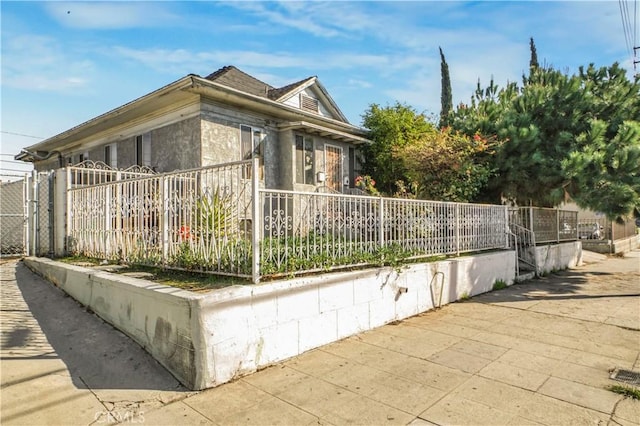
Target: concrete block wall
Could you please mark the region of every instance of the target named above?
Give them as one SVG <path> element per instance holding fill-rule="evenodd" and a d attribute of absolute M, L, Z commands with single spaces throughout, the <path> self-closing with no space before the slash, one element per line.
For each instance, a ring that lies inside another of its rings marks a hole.
<path fill-rule="evenodd" d="M 491 290 L 497 279 L 512 285 L 515 278 L 515 253 L 510 251 L 465 257 L 427 264 L 414 264 L 400 270 L 388 268 L 320 275 L 245 287 L 234 287 L 227 289 L 224 295 L 206 296 L 200 301 L 203 333 L 209 340 L 207 347 L 209 364 L 205 387 L 216 386 L 274 363 L 300 354 L 309 350 L 385 324 L 395 320 L 401 320 L 431 309 L 438 304 L 440 291 L 443 305 L 470 296 Z"/>
<path fill-rule="evenodd" d="M 198 374 L 202 372 L 200 355 L 195 349 L 201 342 L 198 335 L 193 331 L 198 329 L 197 318 L 192 315 L 197 308 L 198 295 L 171 287 L 155 284 L 148 281 L 117 275 L 53 261 L 45 258 L 24 258 L 25 265 L 60 288 L 84 306 L 88 307 L 100 317 L 130 337 L 144 348 L 182 383 L 189 388 L 200 389 Z"/>
<path fill-rule="evenodd" d="M 137 279 L 75 266 L 40 258 L 25 258 L 26 265 L 52 282 L 105 320 L 131 337 L 142 346 L 186 386 L 192 389 L 202 389 L 219 385 L 266 366 L 349 336 L 432 309 L 441 301 L 442 305 L 490 290 L 497 279 L 512 284 L 515 278 L 515 253 L 510 250 L 423 264 L 413 264 L 398 270 L 389 267 L 358 271 L 326 274 L 254 285 L 234 286 L 202 294 L 198 294 Z"/>

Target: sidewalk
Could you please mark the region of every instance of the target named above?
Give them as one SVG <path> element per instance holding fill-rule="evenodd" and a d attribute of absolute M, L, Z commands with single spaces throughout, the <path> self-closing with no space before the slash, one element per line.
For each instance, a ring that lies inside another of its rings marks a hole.
<path fill-rule="evenodd" d="M 119 420 L 132 423 L 179 425 L 194 424 L 286 424 L 299 425 L 322 424 L 510 424 L 514 425 L 603 424 L 640 424 L 640 401 L 629 400 L 604 388 L 617 382 L 609 379 L 609 370 L 615 367 L 640 371 L 640 251 L 634 251 L 625 258 L 611 258 L 457 303 L 323 347 L 225 385 L 195 394 L 186 392 L 138 346 L 22 267 L 11 263 L 2 265 L 2 424 L 88 424 Z M 108 359 L 110 367 L 103 367 L 100 358 Z"/>

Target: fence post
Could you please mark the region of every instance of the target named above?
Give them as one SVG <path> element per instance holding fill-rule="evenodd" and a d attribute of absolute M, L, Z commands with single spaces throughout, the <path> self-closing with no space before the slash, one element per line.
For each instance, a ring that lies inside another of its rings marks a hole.
<path fill-rule="evenodd" d="M 459 256 L 460 254 L 460 207 L 459 203 L 455 203 L 455 233 L 456 251 L 456 255 Z"/>
<path fill-rule="evenodd" d="M 503 206 L 504 210 L 505 224 L 506 229 L 505 230 L 505 247 L 507 250 L 510 246 L 510 220 L 509 209 L 507 205 Z M 517 247 L 516 249 L 516 255 L 517 253 Z"/>
<path fill-rule="evenodd" d="M 32 173 L 32 207 L 31 218 L 32 222 L 33 244 L 32 255 L 37 256 L 38 254 L 39 241 L 40 235 L 39 237 L 38 199 L 38 173 L 34 170 Z"/>
<path fill-rule="evenodd" d="M 70 242 L 72 227 L 72 207 L 71 198 L 72 176 L 70 167 L 65 167 L 66 181 L 66 223 L 64 235 L 65 235 L 64 242 L 64 250 L 67 255 L 70 253 Z"/>
<path fill-rule="evenodd" d="M 112 241 L 112 231 L 111 227 L 112 209 L 111 210 L 112 202 L 112 188 L 109 186 L 104 186 L 105 202 L 105 209 L 104 222 L 105 232 L 104 236 L 105 248 L 105 255 L 107 258 L 111 257 Z"/>
<path fill-rule="evenodd" d="M 561 242 L 560 241 L 560 211 L 558 207 L 556 207 L 556 231 L 557 243 Z"/>
<path fill-rule="evenodd" d="M 163 265 L 166 265 L 168 257 L 169 241 L 169 196 L 170 192 L 169 189 L 169 185 L 167 176 L 163 176 L 161 183 L 162 183 L 160 196 L 162 201 L 163 211 L 161 223 L 162 253 L 162 261 Z"/>
<path fill-rule="evenodd" d="M 252 185 L 252 195 L 251 199 L 252 205 L 252 218 L 251 222 L 252 228 L 251 236 L 252 254 L 252 280 L 255 285 L 260 282 L 260 234 L 261 230 L 260 221 L 260 212 L 262 204 L 260 199 L 259 180 L 259 158 L 254 158 L 251 163 L 252 171 L 251 175 Z"/>
<path fill-rule="evenodd" d="M 384 233 L 384 201 L 382 197 L 380 197 L 379 200 L 380 204 L 379 213 L 379 242 L 380 248 L 384 247 L 385 242 Z"/>
<path fill-rule="evenodd" d="M 535 232 L 534 225 L 534 217 L 533 208 L 531 205 L 529 208 L 529 224 L 531 232 Z"/>

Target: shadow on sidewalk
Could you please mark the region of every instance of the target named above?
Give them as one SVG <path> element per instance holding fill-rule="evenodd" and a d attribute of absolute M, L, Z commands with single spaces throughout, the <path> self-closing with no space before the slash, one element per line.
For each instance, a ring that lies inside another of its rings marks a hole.
<path fill-rule="evenodd" d="M 17 285 L 35 321 L 28 327 L 29 333 L 36 334 L 42 332 L 43 337 L 33 336 L 24 336 L 25 328 L 21 329 L 20 342 L 15 338 L 13 343 L 22 343 L 24 347 L 12 346 L 10 356 L 3 355 L 3 360 L 18 359 L 31 359 L 36 363 L 44 356 L 36 354 L 29 346 L 31 342 L 39 340 L 47 342 L 55 352 L 47 354 L 46 358 L 51 358 L 56 354 L 67 366 L 75 387 L 85 389 L 127 389 L 189 392 L 170 373 L 135 342 L 125 335 L 86 310 L 73 299 L 52 284 L 31 272 L 22 262 L 15 264 L 15 274 Z"/>
<path fill-rule="evenodd" d="M 544 277 L 532 279 L 519 283 L 498 291 L 492 291 L 473 298 L 480 303 L 513 302 L 527 302 L 539 300 L 567 300 L 612 298 L 639 297 L 640 293 L 622 293 L 613 289 L 609 291 L 601 291 L 596 294 L 588 291 L 589 276 L 601 277 L 606 276 L 613 276 L 614 274 L 608 272 L 565 270 Z"/>

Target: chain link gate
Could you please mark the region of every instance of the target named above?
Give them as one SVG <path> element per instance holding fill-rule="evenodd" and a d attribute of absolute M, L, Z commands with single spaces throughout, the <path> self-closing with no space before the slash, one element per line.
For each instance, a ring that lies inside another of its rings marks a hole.
<path fill-rule="evenodd" d="M 26 254 L 28 245 L 28 205 L 27 200 L 28 184 L 27 175 L 10 175 L 2 174 L 0 177 L 0 257 L 21 256 Z"/>
<path fill-rule="evenodd" d="M 53 189 L 52 180 L 54 176 L 53 172 L 35 172 L 30 175 L 0 175 L 0 256 L 4 257 L 29 255 L 40 256 L 51 256 L 53 251 Z"/>

